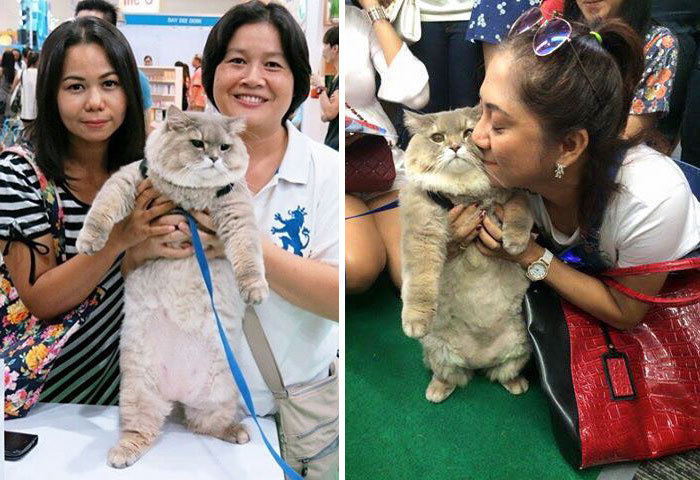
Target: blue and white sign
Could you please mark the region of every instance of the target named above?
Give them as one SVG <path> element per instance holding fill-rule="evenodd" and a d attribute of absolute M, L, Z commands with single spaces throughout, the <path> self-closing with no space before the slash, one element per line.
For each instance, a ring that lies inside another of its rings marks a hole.
<path fill-rule="evenodd" d="M 129 14 L 124 15 L 126 25 L 177 26 L 202 27 L 208 26 L 209 27 L 214 26 L 220 17 L 212 16 L 191 16 L 169 15 L 151 15 Z"/>

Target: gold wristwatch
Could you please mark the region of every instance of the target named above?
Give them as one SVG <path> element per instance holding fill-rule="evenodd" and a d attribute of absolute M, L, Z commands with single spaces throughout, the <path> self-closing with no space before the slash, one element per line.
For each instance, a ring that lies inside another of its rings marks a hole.
<path fill-rule="evenodd" d="M 544 280 L 547 276 L 551 261 L 553 257 L 553 253 L 546 248 L 544 254 L 537 260 L 531 263 L 528 267 L 526 271 L 526 275 L 528 279 L 534 282 Z"/>

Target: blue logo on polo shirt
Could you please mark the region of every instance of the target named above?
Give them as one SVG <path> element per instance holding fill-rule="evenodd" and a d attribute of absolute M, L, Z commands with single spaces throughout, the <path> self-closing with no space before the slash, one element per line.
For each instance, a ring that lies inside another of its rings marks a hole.
<path fill-rule="evenodd" d="M 278 234 L 282 242 L 282 248 L 288 251 L 290 246 L 295 255 L 302 256 L 302 251 L 308 246 L 310 238 L 310 232 L 308 228 L 304 227 L 304 218 L 307 214 L 304 208 L 299 206 L 293 211 L 289 210 L 288 213 L 291 217 L 287 219 L 283 219 L 280 213 L 275 214 L 274 219 L 284 225 L 280 228 L 272 227 L 271 232 L 273 235 Z M 305 243 L 302 243 L 301 236 L 305 236 Z"/>

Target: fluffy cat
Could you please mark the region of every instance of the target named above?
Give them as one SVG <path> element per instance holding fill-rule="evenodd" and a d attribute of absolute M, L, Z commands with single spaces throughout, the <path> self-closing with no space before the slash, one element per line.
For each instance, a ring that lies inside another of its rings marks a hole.
<path fill-rule="evenodd" d="M 185 259 L 155 259 L 132 271 L 125 279 L 124 317 L 120 342 L 120 440 L 108 453 L 108 464 L 121 469 L 132 464 L 152 445 L 175 402 L 183 403 L 188 428 L 192 431 L 211 435 L 233 443 L 246 443 L 250 438 L 237 417 L 238 392 L 229 369 L 196 258 L 192 256 Z M 244 128 L 243 120 L 202 113 L 184 113 L 170 106 L 166 119 L 149 137 L 146 145 L 147 173 L 155 188 L 185 210 L 209 210 L 218 235 L 225 247 L 226 258 L 209 259 L 217 309 L 233 349 L 240 341 L 245 303 L 260 303 L 268 294 L 268 285 L 265 279 L 261 242 L 254 215 L 251 195 L 244 180 L 249 158 L 245 146 L 238 135 Z M 137 186 L 144 178 L 138 161 L 124 167 L 110 177 L 96 197 L 77 240 L 78 252 L 91 254 L 103 248 L 114 225 L 129 215 L 134 208 Z"/>
<path fill-rule="evenodd" d="M 492 185 L 481 160 L 481 153 L 471 139 L 471 133 L 480 116 L 479 108 L 465 108 L 453 111 L 422 115 L 406 112 L 404 123 L 413 135 L 404 157 L 409 181 L 400 192 L 401 215 L 402 297 L 402 328 L 408 336 L 421 339 L 425 364 L 434 373 L 426 391 L 426 399 L 436 403 L 445 400 L 457 386 L 466 386 L 475 370 L 483 370 L 489 379 L 500 382 L 510 393 L 517 394 L 527 391 L 527 381 L 518 374 L 529 358 L 531 351 L 521 313 L 521 303 L 529 282 L 522 268 L 513 262 L 483 256 L 472 242 L 455 257 L 448 260 L 446 247 L 451 237 L 447 213 L 450 205 L 479 203 L 493 221 L 498 220 L 494 213 L 495 204 L 504 205 L 503 246 L 511 254 L 521 253 L 527 245 L 533 220 L 524 197 Z"/>

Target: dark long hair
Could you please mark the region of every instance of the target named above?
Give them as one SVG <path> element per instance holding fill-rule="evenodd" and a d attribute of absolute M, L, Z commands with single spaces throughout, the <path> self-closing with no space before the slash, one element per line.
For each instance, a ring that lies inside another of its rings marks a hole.
<path fill-rule="evenodd" d="M 535 56 L 532 45 L 535 29 L 507 39 L 502 46 L 516 58 L 513 74 L 518 82 L 520 99 L 539 120 L 547 142 L 560 141 L 569 133 L 582 129 L 588 131 L 589 142 L 585 153 L 585 163 L 581 180 L 578 205 L 578 223 L 583 235 L 588 234 L 600 221 L 609 200 L 618 187 L 613 174 L 619 167 L 624 152 L 638 140 L 622 140 L 635 88 L 642 75 L 643 59 L 641 39 L 629 26 L 620 20 L 597 21 L 589 26 L 572 22 L 573 29 L 571 41 L 551 54 L 541 57 Z M 590 34 L 592 30 L 598 32 L 602 39 L 602 45 Z"/>
<path fill-rule="evenodd" d="M 238 28 L 248 24 L 267 23 L 274 27 L 279 33 L 285 59 L 291 68 L 294 80 L 293 95 L 290 107 L 282 119 L 283 124 L 307 98 L 310 86 L 310 79 L 311 71 L 308 48 L 305 36 L 299 25 L 288 10 L 284 6 L 273 3 L 266 4 L 256 0 L 234 6 L 218 21 L 211 31 L 205 45 L 202 62 L 202 80 L 207 96 L 212 104 L 216 106 L 213 89 L 216 68 L 224 58 L 228 44 Z"/>
<path fill-rule="evenodd" d="M 82 17 L 75 20 L 65 22 L 58 27 L 47 37 L 41 52 L 37 75 L 37 116 L 29 131 L 29 138 L 35 150 L 37 164 L 49 179 L 59 182 L 66 180 L 63 161 L 69 150 L 69 133 L 60 118 L 57 99 L 65 60 L 68 49 L 78 44 L 95 44 L 102 47 L 111 65 L 115 70 L 126 97 L 127 106 L 124 121 L 112 135 L 109 141 L 106 168 L 108 172 L 113 172 L 122 166 L 142 158 L 145 139 L 145 129 L 142 98 L 137 67 L 133 54 L 126 39 L 115 27 L 103 20 L 96 17 Z"/>
<path fill-rule="evenodd" d="M 621 19 L 635 30 L 639 36 L 643 38 L 650 26 L 651 22 L 651 0 L 624 0 L 621 5 L 619 11 L 619 18 Z M 564 16 L 568 19 L 580 22 L 586 21 L 575 0 L 565 0 L 564 5 Z"/>
<path fill-rule="evenodd" d="M 14 81 L 15 73 L 15 58 L 13 53 L 9 49 L 3 53 L 2 58 L 0 62 L 0 66 L 2 70 L 2 76 L 4 81 L 10 84 Z"/>

